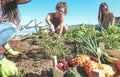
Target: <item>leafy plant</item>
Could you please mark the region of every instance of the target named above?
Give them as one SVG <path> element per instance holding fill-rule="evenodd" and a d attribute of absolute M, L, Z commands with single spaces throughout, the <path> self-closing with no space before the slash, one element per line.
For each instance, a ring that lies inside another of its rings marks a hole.
<path fill-rule="evenodd" d="M 50 58 L 50 57 L 55 55 L 59 58 L 57 59 L 62 58 L 67 58 L 71 53 L 71 52 L 67 47 L 64 42 L 64 39 L 61 35 L 61 38 L 57 38 L 55 35 L 55 37 L 51 36 L 47 33 L 44 32 L 44 29 L 40 29 L 42 30 L 37 34 L 40 34 L 38 35 L 42 37 L 37 39 L 39 40 L 38 41 L 41 53 L 43 54 L 45 58 Z"/>
<path fill-rule="evenodd" d="M 102 38 L 98 40 L 98 41 L 102 42 L 101 41 L 105 43 L 105 48 L 108 49 L 113 49 L 111 50 L 115 49 L 113 50 L 118 49 L 116 50 L 120 49 L 120 38 L 119 40 L 120 36 L 119 34 L 120 32 L 120 28 L 116 26 L 109 26 L 107 29 L 101 30 L 101 36 Z M 99 38 L 99 37 L 98 36 L 98 38 Z"/>
<path fill-rule="evenodd" d="M 120 27 L 114 26 L 109 26 L 107 27 L 109 28 L 105 29 L 100 30 L 102 31 L 96 30 L 95 26 L 82 25 L 80 26 L 75 28 L 68 31 L 65 35 L 66 36 L 64 36 L 67 41 L 78 42 L 82 42 L 81 38 L 77 37 L 80 35 L 84 35 L 83 36 L 87 35 L 92 37 L 93 38 L 94 38 L 94 34 L 96 34 L 96 38 L 97 42 L 104 42 L 105 44 L 105 48 L 108 49 L 112 49 L 113 50 L 118 49 L 116 50 L 120 49 L 120 38 L 119 40 L 120 36 Z"/>
<path fill-rule="evenodd" d="M 28 72 L 25 68 L 21 67 L 18 67 L 19 71 L 17 72 L 19 72 L 17 77 L 25 77 Z"/>
<path fill-rule="evenodd" d="M 93 56 L 97 57 L 97 58 L 99 62 L 100 63 L 101 63 L 101 59 L 100 61 L 102 54 L 102 52 L 98 47 L 97 43 L 96 38 L 94 38 L 95 40 L 92 39 L 91 36 L 87 36 L 89 37 L 80 35 L 79 36 L 84 42 L 85 43 L 81 46 L 84 47 L 86 50 L 87 48 L 88 53 L 92 54 Z"/>
<path fill-rule="evenodd" d="M 41 67 L 41 65 L 40 61 L 35 61 L 37 62 L 34 62 L 33 66 L 36 67 Z"/>

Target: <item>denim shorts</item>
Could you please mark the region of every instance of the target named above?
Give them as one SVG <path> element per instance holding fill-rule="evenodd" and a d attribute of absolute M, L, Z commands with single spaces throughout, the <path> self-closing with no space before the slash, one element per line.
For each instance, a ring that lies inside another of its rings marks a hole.
<path fill-rule="evenodd" d="M 18 32 L 18 29 L 8 22 L 1 22 L 0 25 L 0 46 L 4 45 L 6 43 L 14 37 L 15 37 Z"/>

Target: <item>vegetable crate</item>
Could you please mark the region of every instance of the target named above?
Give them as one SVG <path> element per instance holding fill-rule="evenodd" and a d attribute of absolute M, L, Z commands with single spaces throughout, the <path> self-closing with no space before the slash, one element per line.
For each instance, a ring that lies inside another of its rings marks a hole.
<path fill-rule="evenodd" d="M 64 76 L 64 72 L 63 72 L 58 69 L 53 67 L 52 69 L 53 71 L 53 77 L 63 77 Z"/>
<path fill-rule="evenodd" d="M 52 56 L 53 66 L 52 70 L 53 72 L 53 77 L 63 77 L 63 76 L 65 72 L 60 71 L 56 66 L 57 64 L 57 56 Z"/>
<path fill-rule="evenodd" d="M 120 50 L 109 50 L 105 49 L 106 52 L 111 56 L 115 57 L 116 58 L 120 58 Z"/>
<path fill-rule="evenodd" d="M 53 77 L 63 77 L 66 72 L 63 72 L 59 70 L 56 66 L 58 64 L 57 61 L 57 57 L 55 56 L 52 57 L 53 64 L 53 68 L 52 69 L 53 73 Z M 105 72 L 102 70 L 93 70 L 91 73 L 91 77 L 105 77 Z"/>
<path fill-rule="evenodd" d="M 113 50 L 105 49 L 105 47 L 104 43 L 100 42 L 99 45 L 100 49 L 103 50 L 108 53 L 108 55 L 112 56 L 116 58 L 120 58 L 120 50 Z"/>

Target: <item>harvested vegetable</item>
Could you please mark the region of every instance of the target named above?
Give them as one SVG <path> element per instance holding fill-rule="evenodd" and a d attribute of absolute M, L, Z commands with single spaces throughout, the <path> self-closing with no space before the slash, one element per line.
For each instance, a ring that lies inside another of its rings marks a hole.
<path fill-rule="evenodd" d="M 115 73 L 115 72 L 111 66 L 106 64 L 99 64 L 100 69 L 104 70 L 105 72 L 105 77 L 114 77 Z"/>
<path fill-rule="evenodd" d="M 80 56 L 76 58 L 75 57 L 74 63 L 75 61 L 75 65 L 82 67 L 83 67 L 83 66 L 86 61 L 90 61 L 90 57 L 86 55 L 82 55 Z"/>
<path fill-rule="evenodd" d="M 84 63 L 84 67 L 83 67 L 86 73 L 89 77 L 91 76 L 91 71 L 97 69 L 99 69 L 98 65 L 99 64 L 94 61 L 86 61 L 88 62 Z"/>
<path fill-rule="evenodd" d="M 62 71 L 62 72 L 66 72 L 64 71 L 68 70 L 68 66 L 67 62 L 66 62 L 63 60 L 59 60 L 57 65 L 56 65 L 58 69 Z"/>
<path fill-rule="evenodd" d="M 117 68 L 120 72 L 120 59 L 118 61 L 117 59 L 116 65 L 117 63 Z"/>
<path fill-rule="evenodd" d="M 74 67 L 75 65 L 74 59 L 71 57 L 69 57 L 68 62 L 67 62 L 69 67 Z"/>

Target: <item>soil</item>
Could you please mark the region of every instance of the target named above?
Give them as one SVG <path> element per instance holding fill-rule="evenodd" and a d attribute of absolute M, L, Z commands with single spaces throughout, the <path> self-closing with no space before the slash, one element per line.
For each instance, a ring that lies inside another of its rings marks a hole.
<path fill-rule="evenodd" d="M 22 75 L 24 75 L 24 77 L 49 77 L 53 77 L 52 73 L 52 69 L 51 68 L 53 67 L 53 63 L 51 59 L 45 59 L 42 57 L 43 55 L 37 52 L 39 47 L 38 45 L 30 45 L 27 43 L 23 42 L 19 40 L 11 40 L 9 43 L 11 47 L 12 48 L 16 51 L 19 51 L 23 53 L 21 55 L 13 56 L 8 54 L 7 55 L 5 51 L 1 46 L 0 49 L 0 53 L 4 54 L 9 60 L 14 61 L 19 69 L 20 69 L 21 73 L 19 77 L 23 77 Z"/>
<path fill-rule="evenodd" d="M 50 59 L 44 59 L 42 54 L 39 52 L 38 53 L 39 46 L 35 44 L 29 44 L 25 42 L 23 42 L 19 40 L 13 40 L 9 41 L 9 44 L 13 50 L 22 52 L 22 54 L 20 55 L 14 56 L 7 54 L 3 48 L 1 46 L 0 49 L 0 53 L 4 54 L 8 59 L 15 62 L 17 66 L 20 70 L 21 72 L 19 76 L 17 77 L 53 77 L 52 66 L 53 68 L 53 61 Z M 73 51 L 74 47 L 75 48 L 73 43 L 66 43 L 71 50 Z"/>

